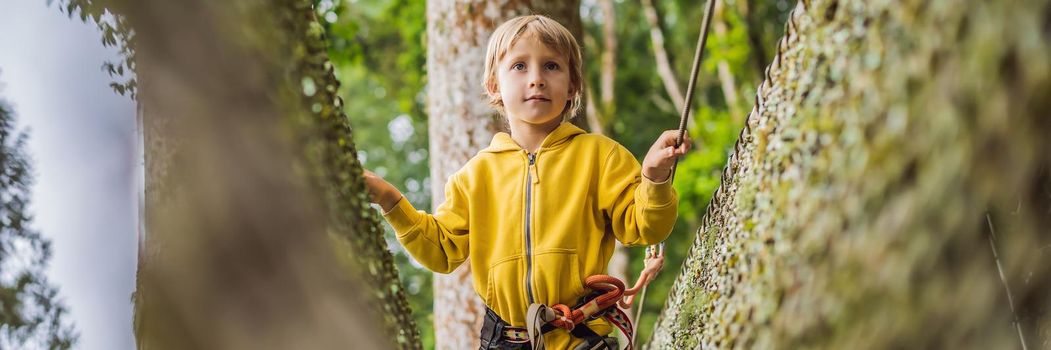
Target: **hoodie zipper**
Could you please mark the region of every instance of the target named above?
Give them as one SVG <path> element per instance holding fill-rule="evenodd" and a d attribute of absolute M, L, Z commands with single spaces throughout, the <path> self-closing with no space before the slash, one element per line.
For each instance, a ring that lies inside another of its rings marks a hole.
<path fill-rule="evenodd" d="M 533 182 L 532 175 L 536 157 L 536 153 L 528 153 L 528 165 L 526 170 L 525 197 L 525 256 L 527 268 L 525 282 L 528 305 L 532 305 L 534 302 L 531 279 L 532 273 L 531 227 L 531 208 L 532 186 Z"/>

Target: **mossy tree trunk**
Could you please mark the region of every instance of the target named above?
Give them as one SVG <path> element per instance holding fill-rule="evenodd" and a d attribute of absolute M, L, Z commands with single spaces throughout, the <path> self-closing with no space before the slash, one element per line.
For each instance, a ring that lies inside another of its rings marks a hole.
<path fill-rule="evenodd" d="M 444 185 L 450 176 L 464 165 L 475 153 L 487 146 L 495 133 L 506 130 L 506 121 L 488 106 L 481 83 L 483 76 L 486 45 L 493 30 L 507 20 L 517 16 L 536 13 L 549 16 L 566 26 L 580 40 L 583 31 L 579 14 L 580 1 L 521 0 L 489 1 L 474 0 L 470 1 L 429 1 L 427 5 L 427 51 L 428 92 L 427 108 L 429 127 L 429 156 L 431 169 L 432 207 L 436 207 L 445 200 Z M 484 314 L 484 305 L 474 290 L 468 261 L 449 275 L 435 275 L 434 292 L 434 310 L 436 349 L 473 349 L 479 346 L 478 336 Z M 585 118 L 576 118 L 575 123 L 582 126 Z"/>
<path fill-rule="evenodd" d="M 649 344 L 650 348 L 856 348 L 1019 348 L 1023 336 L 1029 348 L 1051 347 L 1051 234 L 1051 117 L 1051 8 L 1046 0 L 989 2 L 977 1 L 801 1 L 792 14 L 781 41 L 727 167 Z M 995 242 L 1005 278 L 1000 277 L 990 242 Z"/>
<path fill-rule="evenodd" d="M 338 86 L 326 57 L 324 36 L 308 1 L 289 0 L 276 2 L 138 1 L 92 3 L 86 9 L 108 8 L 122 17 L 135 33 L 135 50 L 146 159 L 145 235 L 135 296 L 137 345 L 143 349 L 211 349 L 420 348 L 419 340 L 377 218 L 369 205 L 350 130 L 335 92 Z"/>

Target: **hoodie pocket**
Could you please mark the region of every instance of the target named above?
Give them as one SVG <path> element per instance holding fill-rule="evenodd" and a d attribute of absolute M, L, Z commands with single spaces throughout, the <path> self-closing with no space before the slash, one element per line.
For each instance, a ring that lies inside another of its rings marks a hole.
<path fill-rule="evenodd" d="M 525 262 L 522 255 L 515 255 L 498 260 L 492 264 L 488 270 L 484 301 L 486 305 L 507 321 L 517 325 L 524 321 L 526 309 L 529 305 L 524 305 L 526 299 L 525 286 Z"/>
<path fill-rule="evenodd" d="M 552 248 L 537 251 L 534 255 L 533 283 L 537 301 L 550 305 L 558 303 L 564 304 L 572 307 L 586 292 L 582 276 L 579 259 L 574 249 Z"/>

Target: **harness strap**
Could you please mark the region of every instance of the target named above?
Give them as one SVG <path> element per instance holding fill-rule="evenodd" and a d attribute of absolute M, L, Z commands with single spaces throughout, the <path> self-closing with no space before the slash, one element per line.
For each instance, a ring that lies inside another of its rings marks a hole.
<path fill-rule="evenodd" d="M 609 322 L 621 330 L 622 334 L 624 334 L 627 339 L 634 339 L 634 329 L 631 320 L 622 309 L 615 307 L 609 312 L 605 313 L 603 317 Z M 626 349 L 633 349 L 633 345 L 630 341 Z"/>
<path fill-rule="evenodd" d="M 606 320 L 611 324 L 619 329 L 630 340 L 633 336 L 633 327 L 631 322 L 626 313 L 622 310 L 618 308 L 609 308 L 598 316 Z M 505 340 L 512 343 L 521 344 L 529 343 L 534 338 L 530 336 L 528 327 L 516 327 L 506 326 L 502 328 L 502 335 Z M 586 340 L 589 342 L 601 341 L 602 337 L 585 324 L 578 324 L 570 333 L 575 337 Z M 541 328 L 538 333 L 546 333 L 556 328 L 548 324 Z M 543 306 L 538 304 L 534 305 Z"/>
<path fill-rule="evenodd" d="M 526 317 L 528 340 L 532 345 L 532 350 L 540 350 L 544 349 L 544 337 L 541 328 L 545 325 L 557 318 L 553 310 L 541 304 L 534 303 L 529 306 Z"/>

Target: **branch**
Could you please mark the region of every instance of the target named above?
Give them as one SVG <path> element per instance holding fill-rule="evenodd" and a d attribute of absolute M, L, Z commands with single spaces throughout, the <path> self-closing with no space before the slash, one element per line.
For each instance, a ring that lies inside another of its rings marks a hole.
<path fill-rule="evenodd" d="M 1004 273 L 997 251 L 995 243 L 996 237 L 995 230 L 988 213 L 986 213 L 986 217 L 989 228 L 989 242 L 999 273 L 1001 281 L 1005 288 L 1009 304 L 1014 320 L 1013 322 L 1017 330 L 1023 350 L 1027 350 L 1026 343 L 1018 316 L 1014 306 L 1012 294 Z"/>

